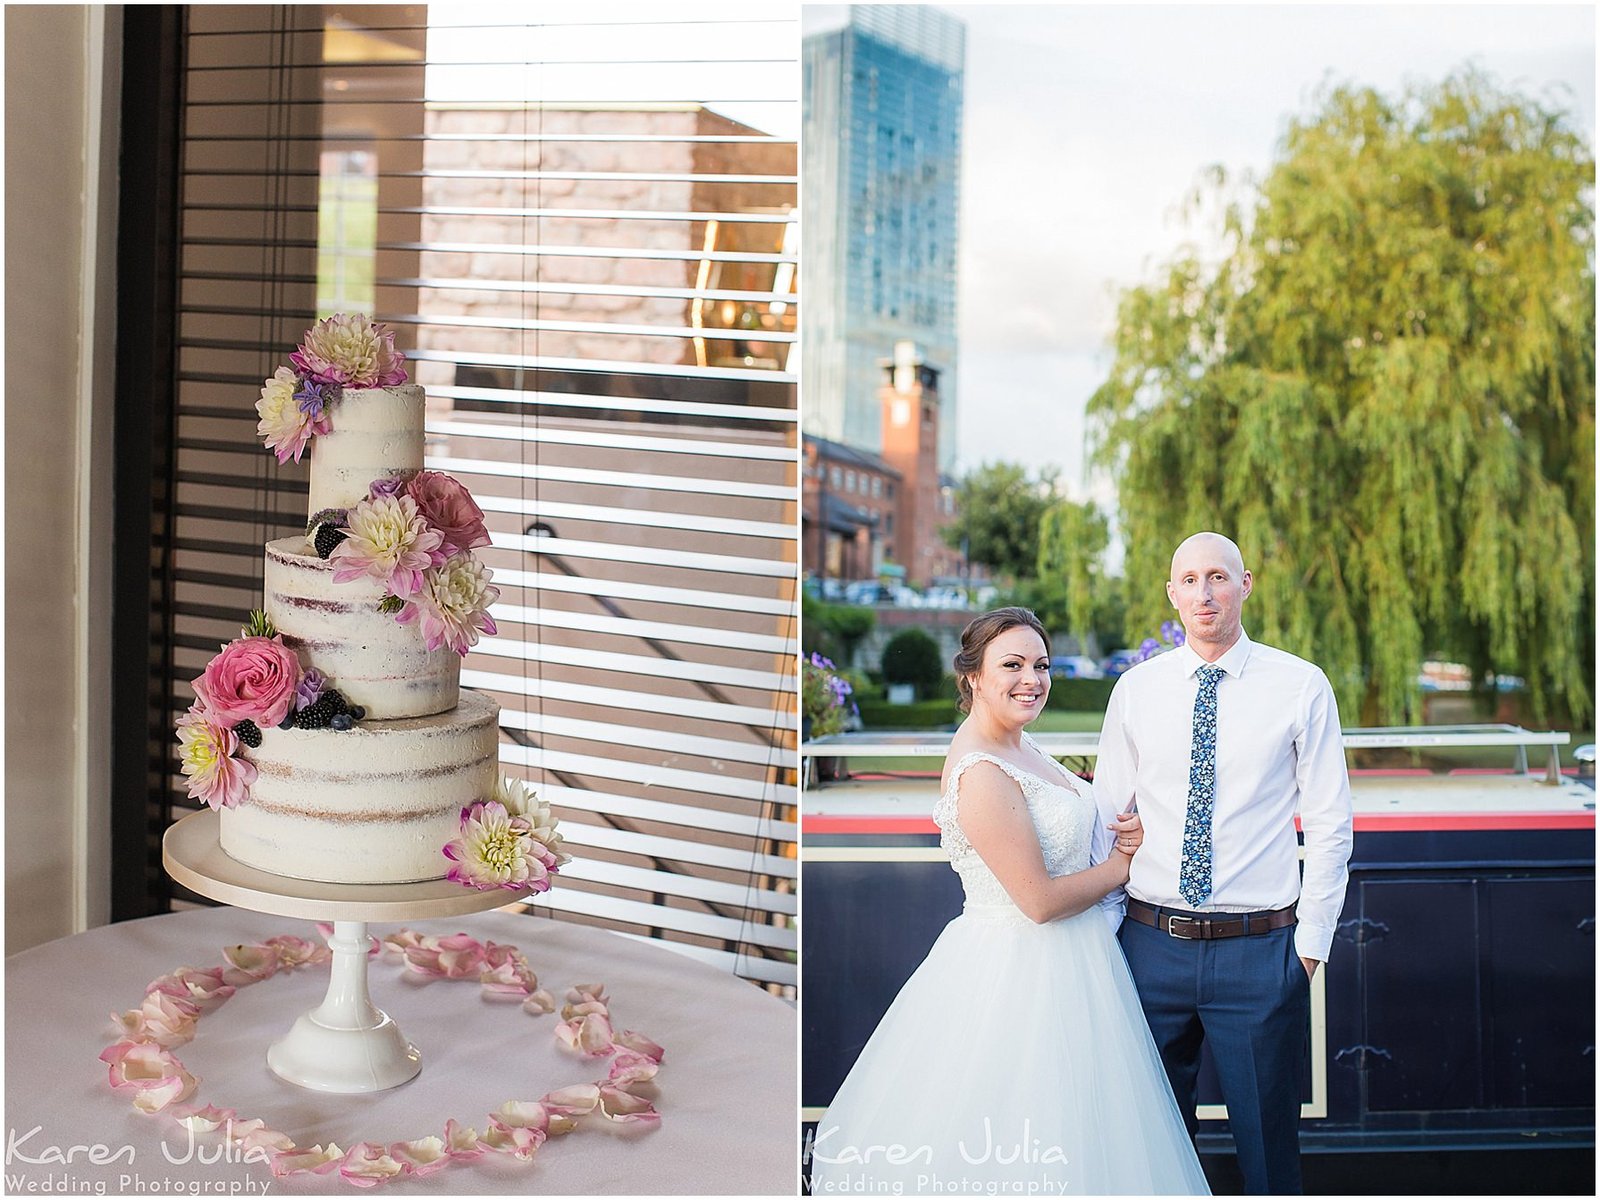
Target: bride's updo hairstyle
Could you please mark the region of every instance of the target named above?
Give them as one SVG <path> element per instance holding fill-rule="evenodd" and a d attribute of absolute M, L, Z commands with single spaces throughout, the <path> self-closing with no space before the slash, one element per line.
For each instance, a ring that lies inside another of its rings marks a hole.
<path fill-rule="evenodd" d="M 1022 607 L 1004 607 L 987 612 L 972 620 L 963 630 L 960 649 L 953 661 L 959 695 L 958 708 L 963 713 L 970 712 L 974 691 L 968 678 L 979 671 L 987 647 L 994 639 L 1008 630 L 1019 626 L 1030 628 L 1039 635 L 1048 657 L 1050 646 L 1049 637 L 1043 625 L 1032 611 Z"/>

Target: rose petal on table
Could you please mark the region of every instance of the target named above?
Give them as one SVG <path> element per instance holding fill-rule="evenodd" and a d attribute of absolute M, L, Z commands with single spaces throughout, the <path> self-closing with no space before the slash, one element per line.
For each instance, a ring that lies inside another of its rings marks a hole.
<path fill-rule="evenodd" d="M 384 1146 L 370 1142 L 362 1142 L 351 1149 L 346 1155 L 339 1169 L 341 1177 L 354 1186 L 372 1187 L 404 1172 L 404 1166 L 389 1155 Z"/>
<path fill-rule="evenodd" d="M 624 1030 L 613 1038 L 615 1043 L 627 1049 L 646 1056 L 659 1063 L 664 1058 L 664 1048 L 644 1035 L 633 1030 Z"/>
<path fill-rule="evenodd" d="M 381 944 L 386 950 L 403 955 L 408 949 L 421 945 L 424 936 L 414 930 L 402 929 L 383 938 Z"/>
<path fill-rule="evenodd" d="M 594 1084 L 580 1084 L 557 1089 L 541 1097 L 540 1104 L 548 1111 L 554 1114 L 569 1115 L 582 1115 L 593 1111 L 598 1102 L 599 1096 L 598 1086 Z"/>
<path fill-rule="evenodd" d="M 331 961 L 332 951 L 328 944 L 312 942 L 308 939 L 293 935 L 276 935 L 265 940 L 262 945 L 275 948 L 279 956 L 280 968 L 292 970 L 299 967 Z"/>
<path fill-rule="evenodd" d="M 197 1084 L 175 1056 L 152 1042 L 118 1041 L 100 1054 L 100 1059 L 109 1064 L 109 1082 L 114 1089 L 134 1092 L 134 1106 L 144 1113 L 155 1113 L 187 1097 Z"/>
<path fill-rule="evenodd" d="M 613 1045 L 612 1028 L 607 1017 L 601 1014 L 589 1014 L 576 1021 L 567 1021 L 557 1026 L 553 1032 L 558 1041 L 569 1049 L 586 1056 L 602 1056 L 609 1053 Z"/>
<path fill-rule="evenodd" d="M 622 1050 L 612 1062 L 608 1081 L 612 1086 L 626 1090 L 631 1085 L 652 1080 L 659 1071 L 659 1063 L 647 1055 L 630 1050 Z"/>
<path fill-rule="evenodd" d="M 118 1022 L 128 1031 L 128 1039 L 149 1041 L 169 1049 L 193 1040 L 200 1010 L 195 1002 L 159 990 L 148 993 L 139 1010 L 124 1015 Z"/>
<path fill-rule="evenodd" d="M 215 1130 L 236 1117 L 236 1110 L 219 1108 L 209 1105 L 202 1107 L 187 1106 L 173 1109 L 171 1115 L 190 1132 L 207 1133 Z"/>
<path fill-rule="evenodd" d="M 537 984 L 537 979 L 525 960 L 506 959 L 492 969 L 481 972 L 479 979 L 485 992 L 494 994 L 525 995 L 533 991 Z"/>
<path fill-rule="evenodd" d="M 645 1122 L 659 1122 L 660 1116 L 649 1101 L 610 1085 L 600 1085 L 598 1111 L 607 1120 L 618 1123 Z"/>
<path fill-rule="evenodd" d="M 573 1003 L 596 1002 L 602 1004 L 608 1003 L 603 983 L 582 983 L 574 985 L 568 992 L 566 996 L 567 1001 Z"/>
<path fill-rule="evenodd" d="M 319 1144 L 307 1150 L 293 1150 L 280 1152 L 273 1155 L 270 1162 L 270 1168 L 273 1175 L 280 1178 L 291 1174 L 306 1173 L 320 1175 L 327 1174 L 340 1166 L 347 1153 L 336 1144 L 331 1142 L 324 1146 Z"/>
<path fill-rule="evenodd" d="M 445 1129 L 444 1142 L 451 1157 L 463 1160 L 477 1158 L 485 1152 L 475 1128 L 459 1126 L 453 1118 L 448 1120 Z"/>
<path fill-rule="evenodd" d="M 239 944 L 223 948 L 223 955 L 229 967 L 223 976 L 238 986 L 243 986 L 267 979 L 277 972 L 281 964 L 280 956 L 276 947 L 262 944 Z"/>
<path fill-rule="evenodd" d="M 437 1136 L 429 1136 L 418 1139 L 393 1143 L 389 1148 L 389 1156 L 401 1164 L 407 1175 L 425 1176 L 433 1173 L 449 1165 L 452 1156 L 444 1140 Z"/>
<path fill-rule="evenodd" d="M 587 1000 L 577 1003 L 568 1003 L 562 1006 L 561 1014 L 564 1020 L 573 1021 L 586 1015 L 595 1014 L 609 1017 L 609 1010 L 605 1003 L 594 1000 Z"/>
<path fill-rule="evenodd" d="M 508 1155 L 522 1161 L 530 1161 L 547 1137 L 545 1129 L 519 1125 L 508 1125 L 497 1116 L 490 1115 L 488 1128 L 480 1140 L 481 1144 L 491 1150 Z"/>
<path fill-rule="evenodd" d="M 544 989 L 540 989 L 532 993 L 523 1003 L 522 1007 L 524 1011 L 534 1015 L 543 1015 L 555 1011 L 555 1001 L 550 992 Z"/>
<path fill-rule="evenodd" d="M 233 1120 L 226 1127 L 225 1134 L 231 1142 L 247 1150 L 257 1149 L 269 1152 L 285 1152 L 294 1149 L 293 1139 L 284 1133 L 268 1128 L 260 1117 L 243 1121 Z"/>
<path fill-rule="evenodd" d="M 158 991 L 205 1005 L 214 1002 L 219 1003 L 234 994 L 236 989 L 223 981 L 223 967 L 204 968 L 184 966 L 151 982 L 146 989 L 147 993 Z"/>
<path fill-rule="evenodd" d="M 497 944 L 491 940 L 483 943 L 484 961 L 489 968 L 495 968 L 508 961 L 517 961 L 526 966 L 527 962 L 526 958 L 515 945 L 507 944 Z"/>

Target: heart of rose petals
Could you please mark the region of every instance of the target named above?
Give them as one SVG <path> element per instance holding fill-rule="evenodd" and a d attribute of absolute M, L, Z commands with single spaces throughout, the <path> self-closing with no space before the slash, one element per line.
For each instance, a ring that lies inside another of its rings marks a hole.
<path fill-rule="evenodd" d="M 109 1080 L 113 1089 L 134 1092 L 133 1105 L 142 1112 L 155 1113 L 187 1097 L 197 1084 L 173 1054 L 153 1043 L 143 1042 L 119 1041 L 102 1052 L 100 1059 L 109 1064 Z"/>
<path fill-rule="evenodd" d="M 281 964 L 280 956 L 276 947 L 262 944 L 238 944 L 224 948 L 223 955 L 230 969 L 224 976 L 240 986 L 265 980 L 277 972 Z"/>
<path fill-rule="evenodd" d="M 485 1152 L 475 1128 L 459 1126 L 453 1118 L 447 1120 L 444 1139 L 448 1152 L 452 1158 L 466 1160 L 477 1158 Z"/>
<path fill-rule="evenodd" d="M 418 1139 L 393 1143 L 389 1148 L 389 1156 L 401 1164 L 406 1175 L 427 1176 L 449 1165 L 452 1155 L 444 1140 L 436 1135 Z"/>

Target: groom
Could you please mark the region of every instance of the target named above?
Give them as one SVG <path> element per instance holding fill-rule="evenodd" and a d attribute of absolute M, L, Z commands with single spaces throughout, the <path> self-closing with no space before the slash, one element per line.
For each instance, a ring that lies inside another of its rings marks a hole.
<path fill-rule="evenodd" d="M 1351 802 L 1335 697 L 1323 671 L 1307 661 L 1247 638 L 1240 617 L 1253 583 L 1236 544 L 1216 532 L 1191 535 L 1174 552 L 1167 592 L 1187 632 L 1185 645 L 1127 670 L 1113 690 L 1100 739 L 1094 787 L 1105 820 L 1136 802 L 1146 834 L 1126 885 L 1126 916 L 1118 935 L 1176 1099 L 1194 1136 L 1197 1076 L 1202 1042 L 1209 1039 L 1245 1184 L 1249 1193 L 1299 1193 L 1301 1188 L 1298 1136 L 1301 1076 L 1307 1038 L 1310 977 L 1329 954 L 1345 892 L 1352 839 Z M 1303 879 L 1295 826 L 1297 812 L 1304 832 Z"/>

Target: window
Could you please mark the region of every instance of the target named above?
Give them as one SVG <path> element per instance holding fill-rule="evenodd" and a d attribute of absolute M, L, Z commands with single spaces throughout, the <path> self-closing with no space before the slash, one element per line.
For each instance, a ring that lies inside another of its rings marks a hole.
<path fill-rule="evenodd" d="M 599 3 L 568 9 L 513 5 L 195 6 L 184 9 L 175 471 L 170 506 L 172 596 L 155 664 L 164 674 L 165 730 L 190 699 L 189 682 L 260 598 L 263 542 L 304 528 L 306 465 L 278 467 L 255 439 L 253 403 L 264 379 L 319 314 L 361 308 L 392 325 L 428 398 L 427 463 L 466 482 L 488 517 L 500 632 L 465 659 L 461 680 L 502 704 L 501 769 L 529 779 L 555 806 L 576 859 L 533 911 L 651 938 L 777 989 L 794 985 L 798 448 L 795 393 L 797 29 L 792 10 L 733 11 L 691 3 L 649 12 Z M 151 833 L 190 808 L 170 745 Z"/>

